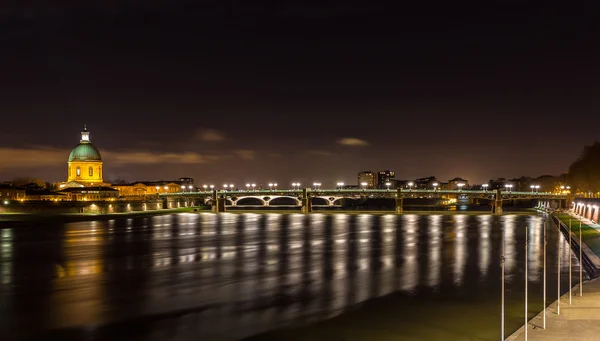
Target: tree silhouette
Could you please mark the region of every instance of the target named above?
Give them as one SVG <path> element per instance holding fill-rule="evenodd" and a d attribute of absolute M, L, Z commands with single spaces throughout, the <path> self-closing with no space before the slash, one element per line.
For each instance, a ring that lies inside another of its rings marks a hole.
<path fill-rule="evenodd" d="M 586 146 L 578 159 L 574 162 L 573 162 L 569 168 L 569 181 L 573 189 L 580 192 L 596 192 L 600 191 L 600 144 L 597 140 L 593 145 Z"/>

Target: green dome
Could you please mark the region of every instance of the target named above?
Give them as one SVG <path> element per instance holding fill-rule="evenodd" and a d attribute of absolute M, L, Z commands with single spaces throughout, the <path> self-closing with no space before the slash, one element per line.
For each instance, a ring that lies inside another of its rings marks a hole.
<path fill-rule="evenodd" d="M 83 141 L 77 145 L 71 152 L 68 160 L 69 162 L 78 161 L 102 161 L 100 153 L 96 147 L 88 141 Z"/>

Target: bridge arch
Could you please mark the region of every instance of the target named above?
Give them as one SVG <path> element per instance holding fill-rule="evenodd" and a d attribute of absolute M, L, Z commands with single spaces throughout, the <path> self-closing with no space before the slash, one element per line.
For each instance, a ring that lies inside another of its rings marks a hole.
<path fill-rule="evenodd" d="M 234 201 L 234 205 L 237 206 L 266 206 L 269 204 L 262 197 L 254 196 L 242 196 L 244 197 L 239 197 Z"/>
<path fill-rule="evenodd" d="M 289 196 L 274 196 L 269 199 L 268 204 L 270 206 L 275 206 L 292 205 L 301 206 L 302 204 L 301 200 L 295 197 Z"/>

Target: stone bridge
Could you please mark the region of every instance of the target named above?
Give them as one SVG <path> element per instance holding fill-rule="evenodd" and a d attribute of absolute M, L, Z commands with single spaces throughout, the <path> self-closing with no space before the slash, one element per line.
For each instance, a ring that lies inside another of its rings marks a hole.
<path fill-rule="evenodd" d="M 566 206 L 567 195 L 542 192 L 518 192 L 497 190 L 493 191 L 481 190 L 443 190 L 399 189 L 395 190 L 375 189 L 307 189 L 277 190 L 221 190 L 198 192 L 165 193 L 158 195 L 166 202 L 168 207 L 175 207 L 174 203 L 184 200 L 186 204 L 203 202 L 212 206 L 215 212 L 224 212 L 227 207 L 263 207 L 267 206 L 292 207 L 301 207 L 304 213 L 312 212 L 312 207 L 328 207 L 341 206 L 341 199 L 380 198 L 395 199 L 396 212 L 401 213 L 404 198 L 464 198 L 469 200 L 490 201 L 494 214 L 502 214 L 502 201 L 525 200 L 534 200 L 545 203 L 550 203 L 558 208 Z M 286 200 L 289 204 L 280 204 Z"/>

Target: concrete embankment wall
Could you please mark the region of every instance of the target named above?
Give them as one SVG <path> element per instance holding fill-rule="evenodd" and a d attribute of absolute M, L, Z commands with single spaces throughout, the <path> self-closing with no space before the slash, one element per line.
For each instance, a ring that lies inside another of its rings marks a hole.
<path fill-rule="evenodd" d="M 583 265 L 590 278 L 595 278 L 600 276 L 600 257 L 597 255 L 583 243 L 580 247 L 579 242 L 579 236 L 573 233 L 571 236 L 573 253 L 579 256 L 579 248 L 582 247 L 582 258 L 584 258 L 579 260 Z M 555 223 L 560 224 L 560 229 L 564 236 L 568 239 L 569 237 L 569 233 L 572 233 L 566 225 L 556 217 L 551 216 Z"/>
<path fill-rule="evenodd" d="M 0 214 L 5 213 L 27 214 L 32 213 L 53 213 L 57 214 L 62 213 L 116 213 L 157 210 L 196 206 L 197 203 L 189 201 L 181 200 L 128 201 L 126 200 L 110 201 L 100 201 L 96 202 L 86 201 L 20 201 L 0 202 Z"/>

